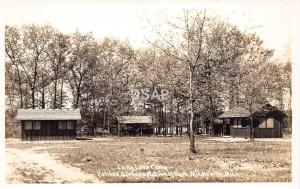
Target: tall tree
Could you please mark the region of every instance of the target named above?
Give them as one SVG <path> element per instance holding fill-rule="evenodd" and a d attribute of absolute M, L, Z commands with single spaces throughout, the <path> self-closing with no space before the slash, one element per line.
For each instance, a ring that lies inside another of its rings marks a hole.
<path fill-rule="evenodd" d="M 83 86 L 85 81 L 88 80 L 88 76 L 89 72 L 93 69 L 92 67 L 95 56 L 94 51 L 95 53 L 95 49 L 97 46 L 97 44 L 94 38 L 90 33 L 86 34 L 82 34 L 77 31 L 76 33 L 72 34 L 71 38 L 70 39 L 72 44 L 70 50 L 70 56 L 68 64 L 69 74 L 68 78 L 68 82 L 70 85 L 72 91 L 73 97 L 73 108 L 79 108 L 80 106 L 80 101 L 81 99 Z"/>
<path fill-rule="evenodd" d="M 8 59 L 6 62 L 6 68 L 10 68 L 16 73 L 15 76 L 16 81 L 18 88 L 18 92 L 20 103 L 20 107 L 23 108 L 24 106 L 24 89 L 23 84 L 25 81 L 22 65 L 24 62 L 24 55 L 25 51 L 24 47 L 22 43 L 22 40 L 20 32 L 16 27 L 6 26 L 5 29 L 5 47 L 6 57 L 8 57 Z M 12 66 L 8 65 L 11 64 Z"/>
<path fill-rule="evenodd" d="M 123 89 L 129 90 L 123 84 L 128 83 L 128 73 L 129 65 L 134 61 L 135 55 L 133 48 L 126 42 L 122 42 L 116 39 L 109 37 L 103 39 L 100 45 L 100 53 L 99 58 L 102 63 L 104 68 L 106 71 L 106 82 L 108 85 L 108 93 L 106 97 L 107 117 L 107 125 L 109 133 L 110 131 L 110 124 L 111 120 L 110 118 L 115 110 L 112 110 L 113 103 L 118 104 L 117 101 L 118 101 L 117 94 L 123 93 L 123 91 L 117 91 Z"/>
<path fill-rule="evenodd" d="M 48 47 L 45 52 L 47 53 L 47 60 L 49 61 L 50 65 L 49 70 L 51 70 L 51 78 L 53 85 L 53 90 L 54 92 L 53 97 L 52 106 L 54 109 L 58 108 L 62 108 L 63 100 L 62 96 L 63 90 L 63 83 L 65 79 L 65 75 L 68 70 L 67 71 L 66 64 L 66 60 L 69 54 L 70 49 L 70 45 L 69 36 L 65 35 L 60 32 L 56 31 L 50 41 Z M 59 91 L 59 86 L 61 87 Z M 60 102 L 57 100 L 60 99 Z M 59 93 L 60 90 L 60 95 Z"/>
<path fill-rule="evenodd" d="M 190 149 L 190 159 L 193 159 L 193 154 L 196 153 L 193 123 L 194 118 L 195 88 L 194 84 L 195 80 L 195 69 L 203 64 L 203 59 L 202 55 L 204 46 L 204 39 L 207 34 L 205 28 L 207 23 L 207 19 L 206 10 L 200 12 L 192 13 L 188 10 L 183 10 L 183 17 L 181 17 L 178 24 L 176 24 L 169 22 L 169 26 L 171 26 L 172 30 L 177 32 L 164 34 L 160 31 L 155 28 L 154 29 L 160 39 L 164 43 L 161 45 L 156 45 L 155 43 L 151 43 L 169 56 L 183 63 L 187 67 L 189 80 L 188 79 L 189 101 L 190 120 L 189 125 Z M 176 37 L 174 36 L 179 34 L 182 36 Z M 178 28 L 180 30 L 178 33 Z"/>
<path fill-rule="evenodd" d="M 26 50 L 25 54 L 26 58 L 25 61 L 24 59 L 26 65 L 22 64 L 24 69 L 31 92 L 31 106 L 33 109 L 36 108 L 36 98 L 37 86 L 39 78 L 40 70 L 42 64 L 45 63 L 45 50 L 53 34 L 54 30 L 52 27 L 47 25 L 43 26 L 29 25 L 27 25 L 22 28 L 23 36 L 23 43 Z"/>

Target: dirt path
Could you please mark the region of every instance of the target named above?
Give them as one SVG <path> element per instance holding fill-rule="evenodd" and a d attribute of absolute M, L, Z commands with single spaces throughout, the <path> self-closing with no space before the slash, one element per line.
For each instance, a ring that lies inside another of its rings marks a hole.
<path fill-rule="evenodd" d="M 100 183 L 99 179 L 95 176 L 90 174 L 83 173 L 80 169 L 75 167 L 69 166 L 57 161 L 54 156 L 47 153 L 40 153 L 30 150 L 25 149 L 21 150 L 13 148 L 6 148 L 6 182 L 9 183 Z"/>

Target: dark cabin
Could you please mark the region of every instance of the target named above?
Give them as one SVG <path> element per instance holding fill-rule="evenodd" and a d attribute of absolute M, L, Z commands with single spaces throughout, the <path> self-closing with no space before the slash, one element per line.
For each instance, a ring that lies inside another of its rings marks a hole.
<path fill-rule="evenodd" d="M 148 136 L 153 135 L 154 131 L 153 122 L 154 124 L 153 117 L 151 116 L 117 116 L 118 132 L 118 136 Z"/>
<path fill-rule="evenodd" d="M 221 135 L 224 136 L 239 137 L 246 138 L 250 138 L 251 132 L 251 123 L 250 118 L 252 117 L 253 121 L 254 133 L 254 138 L 281 138 L 283 135 L 283 125 L 284 113 L 280 111 L 275 107 L 269 104 L 265 104 L 264 106 L 254 112 L 255 113 L 250 114 L 250 112 L 247 108 L 241 107 L 235 107 L 227 111 L 218 117 L 223 121 L 221 132 Z"/>
<path fill-rule="evenodd" d="M 252 115 L 254 119 L 254 138 L 279 138 L 283 137 L 284 119 L 286 116 L 286 114 L 275 107 L 267 103 L 252 114 Z"/>
<path fill-rule="evenodd" d="M 80 110 L 76 109 L 77 110 L 69 110 L 47 109 L 19 109 L 17 114 L 16 119 L 21 121 L 21 140 L 59 140 L 76 139 L 76 122 L 81 119 Z"/>

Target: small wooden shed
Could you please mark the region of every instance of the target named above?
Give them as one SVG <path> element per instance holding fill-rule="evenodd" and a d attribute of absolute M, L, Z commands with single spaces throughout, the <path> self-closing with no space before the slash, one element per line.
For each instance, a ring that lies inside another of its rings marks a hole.
<path fill-rule="evenodd" d="M 123 136 L 127 135 L 130 136 L 134 136 L 153 135 L 154 129 L 153 125 L 154 121 L 152 116 L 117 116 L 118 132 L 118 136 Z"/>
<path fill-rule="evenodd" d="M 17 114 L 16 119 L 21 121 L 21 140 L 57 140 L 76 139 L 76 122 L 81 119 L 80 109 L 69 110 L 65 109 L 61 110 L 62 109 L 19 109 Z"/>

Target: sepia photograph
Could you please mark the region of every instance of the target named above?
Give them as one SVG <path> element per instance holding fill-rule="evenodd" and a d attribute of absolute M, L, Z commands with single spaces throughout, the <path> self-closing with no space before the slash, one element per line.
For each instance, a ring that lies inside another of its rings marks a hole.
<path fill-rule="evenodd" d="M 299 158 L 292 149 L 294 137 L 294 109 L 292 75 L 295 58 L 295 32 L 298 24 L 299 1 L 228 1 L 157 1 L 149 2 L 145 1 L 47 0 L 43 1 L 33 0 L 4 0 L 3 51 L 3 108 L 4 157 L 5 184 L 72 184 L 139 183 L 286 183 L 300 182 L 291 174 L 300 173 L 293 170 L 293 156 Z"/>

